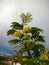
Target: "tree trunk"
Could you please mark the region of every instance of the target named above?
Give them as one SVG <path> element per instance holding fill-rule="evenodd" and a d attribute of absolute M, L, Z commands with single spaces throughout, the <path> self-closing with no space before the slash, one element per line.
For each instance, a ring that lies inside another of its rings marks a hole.
<path fill-rule="evenodd" d="M 28 52 L 28 57 L 31 58 L 32 57 L 30 53 L 30 51 L 26 51 Z"/>
<path fill-rule="evenodd" d="M 28 54 L 28 57 L 31 58 L 32 57 L 30 52 L 31 51 L 27 50 Z M 28 46 L 24 45 L 25 49 L 27 49 L 27 47 Z"/>

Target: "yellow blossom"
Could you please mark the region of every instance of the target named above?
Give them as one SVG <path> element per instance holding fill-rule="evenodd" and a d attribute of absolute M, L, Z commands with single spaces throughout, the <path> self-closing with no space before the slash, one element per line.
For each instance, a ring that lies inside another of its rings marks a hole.
<path fill-rule="evenodd" d="M 23 33 L 20 31 L 16 31 L 15 33 L 14 31 L 14 36 L 18 37 Z"/>
<path fill-rule="evenodd" d="M 46 55 L 42 54 L 40 58 L 42 60 L 48 60 L 48 55 Z"/>
<path fill-rule="evenodd" d="M 24 37 L 23 38 L 27 40 L 28 39 L 30 38 L 29 35 L 28 36 L 25 32 L 24 35 Z"/>
<path fill-rule="evenodd" d="M 48 50 L 46 49 L 41 53 L 43 54 L 47 54 L 48 52 Z"/>
<path fill-rule="evenodd" d="M 31 29 L 30 27 L 24 27 L 23 30 L 24 33 L 28 33 Z"/>
<path fill-rule="evenodd" d="M 41 57 L 39 58 L 42 60 L 48 60 L 48 54 L 47 56 L 48 50 L 46 48 L 42 53 Z"/>

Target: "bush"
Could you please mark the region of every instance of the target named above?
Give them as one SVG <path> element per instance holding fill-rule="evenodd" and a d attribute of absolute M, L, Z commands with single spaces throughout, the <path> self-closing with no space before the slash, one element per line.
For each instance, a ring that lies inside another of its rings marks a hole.
<path fill-rule="evenodd" d="M 5 63 L 1 61 L 0 61 L 0 65 L 9 65 Z"/>
<path fill-rule="evenodd" d="M 36 65 L 36 63 L 31 59 L 26 59 L 28 60 L 23 60 L 21 65 Z"/>
<path fill-rule="evenodd" d="M 31 58 L 33 59 L 27 59 L 22 61 L 21 65 L 49 65 L 49 60 L 42 60 L 35 58 Z"/>

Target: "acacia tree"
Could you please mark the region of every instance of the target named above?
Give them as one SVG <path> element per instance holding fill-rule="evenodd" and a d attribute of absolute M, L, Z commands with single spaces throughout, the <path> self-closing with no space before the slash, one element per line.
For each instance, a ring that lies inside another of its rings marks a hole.
<path fill-rule="evenodd" d="M 19 54 L 22 54 L 22 56 L 24 52 L 27 52 L 28 57 L 31 58 L 33 55 L 38 57 L 39 55 L 40 57 L 40 52 L 44 49 L 45 49 L 44 45 L 39 43 L 44 42 L 45 42 L 44 38 L 45 37 L 40 34 L 44 31 L 42 29 L 35 27 L 30 27 L 29 28 L 28 23 L 30 23 L 32 19 L 32 14 L 28 13 L 24 14 L 23 12 L 20 16 L 20 17 L 22 21 L 22 23 L 21 24 L 17 22 L 12 22 L 10 28 L 11 26 L 11 29 L 7 31 L 7 35 L 12 35 L 16 37 L 15 39 L 9 40 L 9 42 L 11 45 L 15 45 L 16 49 L 17 47 L 17 43 L 19 47 L 21 47 L 19 51 L 18 50 Z"/>

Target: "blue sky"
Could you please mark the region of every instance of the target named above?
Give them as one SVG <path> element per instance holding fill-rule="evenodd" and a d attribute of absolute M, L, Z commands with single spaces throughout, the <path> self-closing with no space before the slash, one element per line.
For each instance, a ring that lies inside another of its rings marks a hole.
<path fill-rule="evenodd" d="M 31 23 L 28 25 L 38 27 L 43 29 L 44 30 L 43 34 L 46 38 L 45 39 L 46 41 L 44 45 L 49 49 L 49 0 L 0 0 L 0 48 L 0 52 L 4 52 L 2 51 L 1 50 L 4 50 L 6 53 L 11 54 L 13 51 L 14 50 L 13 47 L 12 47 L 8 44 L 8 40 L 14 37 L 9 36 L 8 38 L 6 31 L 7 32 L 8 29 L 10 29 L 11 22 L 16 21 L 20 23 L 21 23 L 20 18 L 19 17 L 22 12 L 24 13 L 29 12 L 31 12 L 33 19 Z"/>

